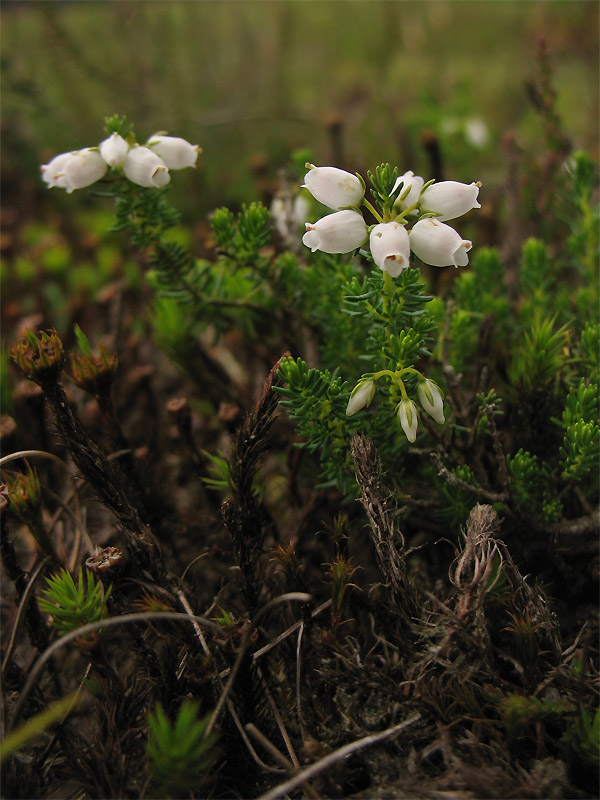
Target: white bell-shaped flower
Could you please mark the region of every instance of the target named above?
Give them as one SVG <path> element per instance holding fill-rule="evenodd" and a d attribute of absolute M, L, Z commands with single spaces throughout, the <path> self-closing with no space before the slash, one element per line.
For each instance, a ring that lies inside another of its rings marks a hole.
<path fill-rule="evenodd" d="M 299 230 L 304 227 L 304 221 L 310 212 L 310 202 L 303 192 L 293 197 L 289 195 L 279 195 L 274 198 L 271 205 L 270 212 L 273 218 L 276 229 L 283 240 L 287 242 L 293 240 L 295 241 Z"/>
<path fill-rule="evenodd" d="M 409 266 L 410 247 L 408 234 L 404 226 L 397 222 L 388 222 L 375 225 L 370 234 L 370 247 L 373 258 L 378 267 L 396 278 L 403 270 Z"/>
<path fill-rule="evenodd" d="M 466 213 L 473 208 L 480 208 L 481 206 L 477 199 L 481 184 L 477 182 L 466 184 L 455 181 L 444 181 L 430 185 L 423 191 L 420 202 L 421 212 L 434 212 L 441 215 L 436 217 L 439 222 L 454 219 Z"/>
<path fill-rule="evenodd" d="M 159 155 L 151 150 L 147 147 L 137 145 L 130 149 L 123 163 L 123 171 L 126 177 L 132 182 L 147 188 L 159 188 L 168 184 L 170 180 L 169 170 Z"/>
<path fill-rule="evenodd" d="M 308 189 L 315 199 L 331 209 L 340 209 L 350 206 L 358 206 L 362 201 L 365 189 L 359 178 L 355 175 L 335 167 L 316 167 L 310 164 L 310 168 L 305 177 L 304 187 Z"/>
<path fill-rule="evenodd" d="M 346 410 L 346 415 L 350 417 L 362 409 L 369 406 L 374 396 L 376 387 L 374 380 L 369 380 L 360 381 L 352 391 Z"/>
<path fill-rule="evenodd" d="M 73 157 L 74 152 L 68 152 L 57 155 L 47 164 L 40 167 L 43 181 L 47 183 L 49 188 L 56 187 L 67 189 L 67 180 L 64 173 L 64 169 L 69 160 Z"/>
<path fill-rule="evenodd" d="M 66 182 L 65 190 L 69 193 L 75 190 L 89 186 L 104 176 L 109 167 L 100 154 L 97 148 L 86 148 L 73 153 L 70 158 L 66 160 L 63 171 Z"/>
<path fill-rule="evenodd" d="M 280 196 L 276 196 L 271 203 L 270 213 L 275 225 L 276 230 L 284 240 L 289 236 L 289 222 L 291 215 L 291 199 Z"/>
<path fill-rule="evenodd" d="M 473 146 L 479 149 L 484 148 L 488 143 L 490 136 L 489 130 L 484 120 L 480 117 L 471 117 L 465 122 L 464 131 L 466 140 Z"/>
<path fill-rule="evenodd" d="M 418 409 L 413 400 L 405 399 L 398 404 L 397 414 L 402 428 L 409 442 L 413 443 L 415 441 L 418 427 Z"/>
<path fill-rule="evenodd" d="M 464 240 L 454 229 L 435 218 L 427 218 L 416 222 L 409 234 L 410 248 L 424 263 L 437 267 L 452 266 L 466 266 L 468 262 L 468 252 L 472 246 L 472 241 Z"/>
<path fill-rule="evenodd" d="M 198 154 L 203 150 L 197 145 L 193 145 L 182 138 L 169 136 L 161 134 L 154 134 L 148 141 L 146 146 L 158 155 L 170 170 L 176 170 L 191 167 L 195 167 Z"/>
<path fill-rule="evenodd" d="M 114 132 L 99 145 L 100 154 L 106 163 L 111 167 L 117 167 L 121 165 L 125 159 L 129 150 L 129 145 L 124 138 Z"/>
<path fill-rule="evenodd" d="M 430 379 L 426 379 L 419 382 L 417 389 L 418 398 L 424 410 L 439 424 L 443 424 L 445 421 L 443 406 L 443 397 L 439 388 L 435 382 Z"/>
<path fill-rule="evenodd" d="M 424 179 L 419 176 L 415 176 L 412 171 L 408 171 L 396 180 L 392 191 L 392 195 L 402 182 L 403 186 L 399 197 L 394 204 L 396 208 L 405 209 L 413 205 L 418 202 L 421 191 L 424 185 Z M 418 214 L 417 208 L 415 209 L 409 214 Z M 408 188 L 408 193 L 405 195 Z"/>
<path fill-rule="evenodd" d="M 361 246 L 367 238 L 367 227 L 362 215 L 352 210 L 343 210 L 331 214 L 322 218 L 315 223 L 306 223 L 306 232 L 303 237 L 302 242 L 314 252 L 318 250 L 329 254 L 350 252 Z"/>
<path fill-rule="evenodd" d="M 303 227 L 304 221 L 310 212 L 310 202 L 303 192 L 302 194 L 297 195 L 294 199 L 292 206 L 291 221 L 296 229 Z"/>

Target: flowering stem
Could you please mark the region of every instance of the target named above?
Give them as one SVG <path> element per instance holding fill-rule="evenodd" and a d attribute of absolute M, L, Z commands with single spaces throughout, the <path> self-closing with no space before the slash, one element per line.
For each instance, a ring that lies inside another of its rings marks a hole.
<path fill-rule="evenodd" d="M 375 381 L 384 376 L 388 376 L 393 379 L 395 377 L 395 373 L 392 370 L 386 369 L 378 371 L 370 376 L 373 381 Z"/>
<path fill-rule="evenodd" d="M 383 218 L 370 202 L 363 197 L 362 204 L 366 206 L 378 222 L 381 223 L 385 220 Z"/>
<path fill-rule="evenodd" d="M 398 214 L 394 217 L 393 221 L 401 220 L 404 218 L 414 210 L 418 208 L 419 204 L 418 201 L 404 209 Z"/>
<path fill-rule="evenodd" d="M 420 377 L 422 380 L 422 374 L 416 369 L 412 367 L 407 367 L 403 368 L 397 373 L 398 377 L 403 374 L 409 373 L 413 373 Z"/>
<path fill-rule="evenodd" d="M 404 400 L 409 400 L 408 395 L 405 388 L 404 383 L 398 376 L 396 373 L 396 381 L 401 393 L 403 401 Z"/>
<path fill-rule="evenodd" d="M 388 313 L 389 307 L 389 302 L 391 297 L 393 293 L 393 281 L 392 277 L 390 273 L 384 270 L 384 279 L 383 302 L 383 307 L 384 315 Z"/>
<path fill-rule="evenodd" d="M 394 382 L 398 385 L 403 399 L 409 399 L 403 382 L 401 376 L 408 373 L 414 373 L 419 376 L 422 374 L 417 370 L 411 367 L 407 367 L 396 371 L 393 371 L 389 369 L 384 369 L 369 375 L 369 374 L 362 377 L 364 378 L 368 376 L 368 379 L 374 382 L 385 376 L 389 377 Z"/>

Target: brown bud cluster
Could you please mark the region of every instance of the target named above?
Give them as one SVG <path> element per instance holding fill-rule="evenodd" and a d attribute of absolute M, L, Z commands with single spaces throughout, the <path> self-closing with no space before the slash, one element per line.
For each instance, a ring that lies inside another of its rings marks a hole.
<path fill-rule="evenodd" d="M 7 477 L 6 484 L 6 491 L 11 511 L 21 520 L 27 524 L 33 518 L 38 519 L 42 502 L 40 482 L 36 473 L 30 469 L 26 474 L 20 473 Z"/>
<path fill-rule="evenodd" d="M 20 339 L 17 344 L 12 350 L 11 355 L 18 367 L 26 377 L 41 386 L 47 383 L 58 381 L 65 362 L 65 357 L 62 342 L 55 330 L 40 331 L 38 337 L 32 330 L 27 330 L 24 338 Z"/>
<path fill-rule="evenodd" d="M 91 353 L 76 354 L 70 353 L 70 373 L 77 385 L 94 396 L 101 396 L 108 391 L 114 380 L 117 371 L 118 361 L 116 354 L 109 354 L 103 346 L 99 344 L 97 356 Z"/>

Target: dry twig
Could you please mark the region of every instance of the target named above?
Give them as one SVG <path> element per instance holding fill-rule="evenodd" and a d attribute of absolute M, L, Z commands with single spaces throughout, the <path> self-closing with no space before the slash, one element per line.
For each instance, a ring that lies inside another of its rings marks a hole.
<path fill-rule="evenodd" d="M 402 615 L 404 622 L 407 626 L 418 611 L 418 606 L 406 574 L 406 567 L 403 553 L 398 550 L 394 539 L 404 542 L 400 531 L 395 528 L 388 509 L 386 500 L 382 498 L 382 490 L 381 467 L 374 443 L 369 438 L 356 433 L 351 439 L 351 450 L 356 469 L 356 477 L 362 493 L 360 499 L 369 520 L 371 535 L 375 548 L 378 565 L 390 588 L 393 603 Z"/>
<path fill-rule="evenodd" d="M 354 741 L 336 750 L 309 766 L 287 781 L 277 786 L 260 796 L 259 800 L 274 800 L 292 791 L 354 753 L 366 747 L 392 737 L 412 725 L 420 719 L 421 715 L 417 713 L 408 719 L 377 734 L 373 734 Z"/>

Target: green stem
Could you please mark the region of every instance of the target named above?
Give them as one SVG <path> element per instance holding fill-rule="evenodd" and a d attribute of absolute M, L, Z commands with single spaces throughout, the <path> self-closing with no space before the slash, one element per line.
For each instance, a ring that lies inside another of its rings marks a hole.
<path fill-rule="evenodd" d="M 383 223 L 383 218 L 370 202 L 363 197 L 362 204 L 367 207 L 372 214 L 379 223 Z"/>
<path fill-rule="evenodd" d="M 371 313 L 373 316 L 379 319 L 383 322 L 384 322 L 386 321 L 386 317 L 381 313 L 371 304 L 367 302 L 366 304 L 365 302 L 366 307 Z M 384 298 L 384 302 L 385 304 L 385 300 Z"/>
<path fill-rule="evenodd" d="M 391 370 L 385 369 L 377 372 L 371 375 L 371 380 L 376 381 L 380 378 L 384 376 L 388 376 L 394 379 L 396 374 Z"/>
<path fill-rule="evenodd" d="M 412 367 L 405 367 L 396 373 L 399 378 L 402 374 L 410 373 L 414 373 L 418 376 L 422 377 L 421 373 L 416 369 Z"/>
<path fill-rule="evenodd" d="M 392 221 L 397 221 L 401 220 L 414 210 L 418 208 L 419 204 L 418 202 L 402 210 L 399 214 L 395 215 Z"/>
<path fill-rule="evenodd" d="M 393 293 L 393 281 L 392 277 L 388 271 L 384 271 L 384 277 L 383 300 L 383 311 L 385 316 L 388 313 L 390 300 Z"/>
<path fill-rule="evenodd" d="M 409 399 L 403 381 L 397 375 L 396 377 L 396 381 L 398 386 L 399 386 L 402 397 L 403 400 L 407 400 Z"/>

